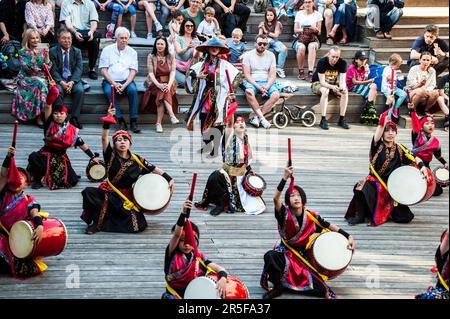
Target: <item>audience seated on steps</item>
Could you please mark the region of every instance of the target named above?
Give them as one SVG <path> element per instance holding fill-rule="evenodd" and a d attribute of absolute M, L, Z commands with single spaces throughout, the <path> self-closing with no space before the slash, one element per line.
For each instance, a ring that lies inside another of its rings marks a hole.
<path fill-rule="evenodd" d="M 55 16 L 50 2 L 53 0 L 32 0 L 27 2 L 25 8 L 25 17 L 27 28 L 37 30 L 41 37 L 41 42 L 53 44 L 55 41 L 54 30 L 54 26 Z"/>
<path fill-rule="evenodd" d="M 25 10 L 26 0 L 20 0 L 16 2 L 15 0 L 2 0 L 0 3 L 0 49 L 11 40 L 16 40 L 21 42 L 24 31 L 25 17 Z"/>
<path fill-rule="evenodd" d="M 137 13 L 134 0 L 117 0 L 119 1 L 111 0 L 92 0 L 94 3 L 97 10 L 104 11 L 107 9 L 112 11 L 111 21 L 106 27 L 106 39 L 112 39 L 115 29 L 121 26 L 122 22 L 123 15 L 126 13 L 130 13 L 131 31 L 130 31 L 132 39 L 136 37 L 135 29 L 137 18 Z"/>
<path fill-rule="evenodd" d="M 397 24 L 403 14 L 404 0 L 368 0 L 367 2 L 366 25 L 372 26 L 374 31 L 376 32 L 376 37 L 380 39 L 392 39 L 391 31 L 395 24 Z"/>

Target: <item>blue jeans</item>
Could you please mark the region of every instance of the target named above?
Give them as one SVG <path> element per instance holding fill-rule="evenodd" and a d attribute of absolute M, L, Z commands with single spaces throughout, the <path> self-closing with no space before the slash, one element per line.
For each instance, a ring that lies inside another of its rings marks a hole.
<path fill-rule="evenodd" d="M 285 64 L 288 53 L 287 49 L 287 47 L 285 51 L 282 50 L 283 43 L 282 42 L 278 40 L 274 40 L 271 44 L 268 44 L 268 48 L 272 48 L 274 51 L 278 53 L 277 64 L 277 68 L 283 69 Z"/>
<path fill-rule="evenodd" d="M 170 9 L 163 5 L 161 5 L 161 9 L 160 7 L 161 12 L 160 16 L 159 21 L 163 27 L 166 25 L 167 19 L 170 13 Z"/>
<path fill-rule="evenodd" d="M 397 97 L 395 101 L 394 108 L 394 114 L 397 118 L 398 116 L 398 111 L 400 107 L 407 98 L 407 94 L 404 90 L 397 88 L 394 91 L 394 95 Z M 388 94 L 385 92 L 382 93 L 387 97 L 388 97 Z"/>
<path fill-rule="evenodd" d="M 374 28 L 375 33 L 380 31 L 385 32 L 391 32 L 392 29 L 395 24 L 399 21 L 403 14 L 403 13 L 402 9 L 398 8 L 393 8 L 390 12 L 386 13 L 380 13 L 380 29 Z"/>
<path fill-rule="evenodd" d="M 128 98 L 129 104 L 130 119 L 138 119 L 138 94 L 136 85 L 134 81 L 129 84 L 125 90 Z M 111 103 L 111 90 L 110 83 L 103 81 L 102 84 L 104 94 L 107 99 L 109 104 Z M 121 114 L 120 107 L 118 103 L 119 94 L 115 93 L 115 100 L 114 98 L 115 103 L 116 117 L 119 118 L 123 118 L 123 115 Z M 127 81 L 116 81 L 122 84 Z"/>

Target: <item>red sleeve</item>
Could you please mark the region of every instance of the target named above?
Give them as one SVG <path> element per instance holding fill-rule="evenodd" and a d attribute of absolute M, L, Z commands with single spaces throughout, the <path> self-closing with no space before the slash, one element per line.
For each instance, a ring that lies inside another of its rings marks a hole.
<path fill-rule="evenodd" d="M 420 122 L 418 117 L 415 111 L 411 111 L 410 114 L 412 122 L 412 127 L 413 133 L 417 134 L 420 133 L 421 129 Z"/>

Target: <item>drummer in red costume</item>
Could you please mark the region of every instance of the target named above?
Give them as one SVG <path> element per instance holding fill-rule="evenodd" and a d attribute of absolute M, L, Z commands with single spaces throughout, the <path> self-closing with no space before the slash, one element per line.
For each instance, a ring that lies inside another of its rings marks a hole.
<path fill-rule="evenodd" d="M 87 234 L 92 234 L 98 231 L 132 233 L 144 231 L 147 226 L 145 217 L 142 212 L 133 208 L 136 207 L 131 201 L 132 197 L 133 185 L 142 174 L 154 173 L 163 176 L 167 181 L 171 189 L 173 189 L 174 182 L 172 178 L 161 169 L 149 163 L 142 157 L 131 152 L 132 137 L 128 132 L 121 130 L 115 132 L 112 137 L 113 147 L 110 143 L 109 138 L 110 123 L 104 121 L 102 137 L 103 154 L 107 172 L 107 180 L 97 188 L 91 187 L 87 187 L 82 191 L 83 201 L 83 211 L 80 218 L 88 224 L 86 231 Z M 110 106 L 108 110 L 108 116 L 111 117 L 115 115 L 114 107 Z"/>
<path fill-rule="evenodd" d="M 205 276 L 208 268 L 219 274 L 219 279 L 217 283 L 218 294 L 223 298 L 225 297 L 227 282 L 227 273 L 224 268 L 208 260 L 204 254 L 198 251 L 197 247 L 199 243 L 200 233 L 198 227 L 187 219 L 187 211 L 192 209 L 192 203 L 189 199 L 184 204 L 183 209 L 176 224 L 172 228 L 173 235 L 166 249 L 164 269 L 166 281 L 166 291 L 162 296 L 163 299 L 182 299 L 187 286 L 190 282 L 198 277 Z M 189 222 L 191 227 L 186 227 Z"/>
<path fill-rule="evenodd" d="M 442 156 L 440 142 L 437 137 L 432 135 L 435 129 L 435 122 L 433 116 L 424 116 L 419 119 L 414 109 L 412 104 L 410 104 L 411 110 L 410 114 L 412 122 L 412 139 L 413 147 L 411 150 L 411 154 L 420 157 L 423 161 L 426 167 L 430 168 L 430 163 L 434 155 L 437 160 L 448 170 L 448 164 Z M 433 196 L 440 196 L 443 192 L 442 187 L 437 183 Z"/>
<path fill-rule="evenodd" d="M 346 213 L 345 217 L 350 225 L 355 225 L 369 220 L 370 225 L 375 226 L 381 225 L 390 219 L 395 222 L 400 223 L 407 223 L 411 222 L 414 216 L 408 206 L 394 202 L 385 186 L 391 173 L 396 169 L 404 165 L 417 164 L 420 168 L 422 175 L 428 178 L 425 165 L 419 157 L 412 156 L 404 146 L 394 141 L 397 135 L 397 126 L 391 119 L 386 117 L 387 110 L 381 115 L 379 123 L 371 143 L 369 174 L 365 179 L 357 183 L 354 188 L 354 195 Z"/>
<path fill-rule="evenodd" d="M 34 197 L 27 195 L 23 192 L 27 185 L 28 176 L 25 170 L 21 168 L 17 168 L 13 157 L 16 151 L 14 147 L 10 147 L 1 168 L 0 179 L 0 273 L 5 272 L 10 273 L 15 277 L 23 279 L 35 276 L 40 274 L 48 267 L 39 260 L 27 259 L 19 259 L 12 255 L 9 245 L 8 236 L 11 229 L 14 224 L 19 221 L 28 219 L 32 219 L 37 226 L 34 232 L 34 240 L 38 243 L 41 241 L 43 228 L 42 218 L 39 213 L 40 206 Z"/>
<path fill-rule="evenodd" d="M 305 294 L 323 297 L 333 300 L 336 296 L 328 286 L 320 275 L 303 261 L 299 259 L 291 249 L 303 255 L 311 236 L 315 233 L 320 232 L 324 229 L 340 233 L 347 238 L 349 242 L 348 249 L 355 250 L 355 243 L 353 237 L 337 226 L 331 224 L 323 219 L 316 213 L 305 208 L 307 201 L 306 195 L 303 189 L 298 186 L 294 186 L 286 191 L 283 205 L 281 196 L 286 182 L 293 174 L 293 167 L 285 167 L 284 175 L 278 186 L 274 197 L 275 213 L 275 217 L 278 223 L 278 229 L 281 239 L 274 249 L 267 252 L 264 256 L 265 265 L 261 278 L 261 286 L 269 292 L 264 294 L 263 299 L 271 299 L 280 296 L 285 288 L 300 292 Z M 268 281 L 273 283 L 273 288 L 269 290 Z M 287 248 L 286 243 L 292 248 Z"/>
<path fill-rule="evenodd" d="M 43 185 L 43 180 L 51 190 L 62 188 L 69 188 L 73 187 L 78 183 L 79 177 L 72 168 L 71 163 L 66 153 L 68 148 L 75 147 L 79 147 L 96 163 L 98 154 L 94 154 L 79 135 L 79 129 L 68 122 L 68 108 L 59 100 L 53 105 L 47 105 L 45 109 L 44 138 L 45 145 L 38 152 L 34 152 L 29 155 L 27 171 L 29 172 L 32 178 L 32 189 L 40 189 Z"/>

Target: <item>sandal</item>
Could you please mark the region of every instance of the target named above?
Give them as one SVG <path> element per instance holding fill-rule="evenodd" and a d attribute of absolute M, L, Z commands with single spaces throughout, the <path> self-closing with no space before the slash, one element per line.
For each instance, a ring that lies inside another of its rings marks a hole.
<path fill-rule="evenodd" d="M 334 45 L 334 41 L 333 37 L 329 36 L 327 36 L 326 43 L 328 45 Z"/>
<path fill-rule="evenodd" d="M 376 34 L 376 38 L 380 39 L 384 39 L 385 37 L 384 33 L 382 31 L 378 31 Z"/>
<path fill-rule="evenodd" d="M 341 39 L 338 43 L 340 45 L 348 45 L 349 42 L 348 39 L 343 39 L 345 38 Z"/>

